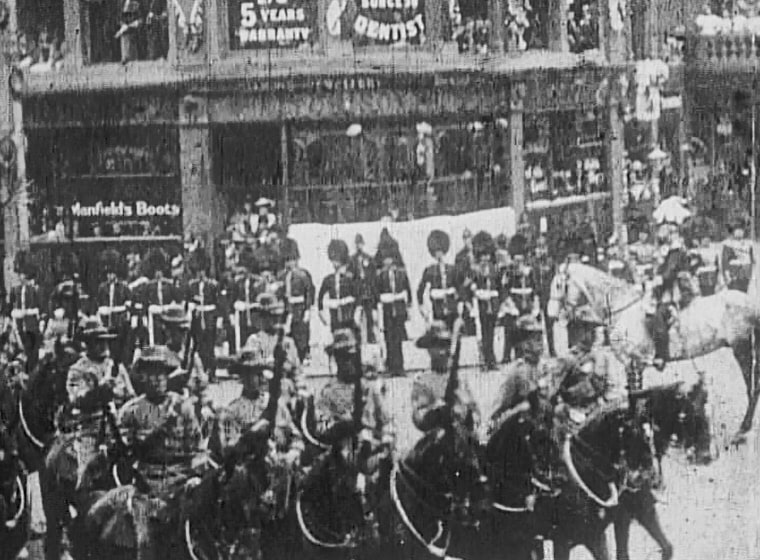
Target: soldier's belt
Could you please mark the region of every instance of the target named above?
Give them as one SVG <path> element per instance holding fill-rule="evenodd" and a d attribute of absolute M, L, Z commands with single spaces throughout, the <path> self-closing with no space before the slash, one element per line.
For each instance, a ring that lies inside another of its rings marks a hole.
<path fill-rule="evenodd" d="M 153 305 L 149 305 L 148 310 L 149 314 L 154 315 L 161 314 L 166 311 L 169 307 L 172 307 L 169 305 L 161 305 L 151 304 Z"/>
<path fill-rule="evenodd" d="M 476 298 L 480 300 L 489 300 L 498 297 L 499 294 L 497 290 L 491 290 L 477 289 L 475 293 Z"/>
<path fill-rule="evenodd" d="M 510 293 L 518 295 L 529 295 L 533 293 L 533 289 L 531 288 L 510 288 Z"/>
<path fill-rule="evenodd" d="M 745 258 L 737 258 L 729 260 L 729 265 L 734 266 L 749 266 L 751 265 L 751 261 L 749 259 Z"/>
<path fill-rule="evenodd" d="M 351 296 L 348 296 L 340 299 L 330 299 L 326 300 L 326 306 L 330 309 L 335 309 L 355 303 L 355 298 Z"/>
<path fill-rule="evenodd" d="M 612 269 L 617 270 L 621 270 L 625 268 L 625 265 L 622 263 L 612 261 L 614 262 L 609 262 L 609 268 Z"/>
<path fill-rule="evenodd" d="M 697 274 L 717 273 L 717 267 L 713 266 L 702 266 L 704 267 L 699 267 L 697 270 Z"/>
<path fill-rule="evenodd" d="M 305 303 L 305 297 L 303 296 L 293 296 L 287 299 L 290 304 L 301 304 Z"/>
<path fill-rule="evenodd" d="M 450 296 L 455 295 L 456 291 L 453 287 L 444 289 L 440 288 L 436 289 L 430 289 L 430 299 L 444 299 Z"/>
<path fill-rule="evenodd" d="M 13 309 L 11 312 L 11 317 L 15 319 L 21 319 L 27 317 L 38 317 L 40 313 L 38 308 L 28 308 L 24 309 Z"/>
<path fill-rule="evenodd" d="M 216 311 L 217 306 L 212 304 L 206 305 L 201 305 L 190 303 L 188 307 L 192 313 L 193 311 L 206 312 Z"/>
<path fill-rule="evenodd" d="M 119 313 L 124 313 L 127 311 L 127 307 L 124 305 L 120 306 L 102 306 L 98 308 L 98 315 L 109 315 Z"/>
<path fill-rule="evenodd" d="M 406 295 L 405 291 L 400 293 L 384 293 L 380 294 L 380 302 L 385 304 L 389 304 L 393 303 L 397 301 L 406 301 Z"/>
<path fill-rule="evenodd" d="M 244 311 L 261 307 L 254 302 L 247 302 L 239 300 L 234 303 L 234 309 L 237 311 Z"/>

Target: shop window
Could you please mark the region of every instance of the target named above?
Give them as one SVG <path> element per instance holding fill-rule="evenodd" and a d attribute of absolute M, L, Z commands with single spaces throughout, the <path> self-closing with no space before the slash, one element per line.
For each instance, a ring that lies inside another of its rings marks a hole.
<path fill-rule="evenodd" d="M 168 31 L 168 16 L 166 0 L 81 0 L 81 8 L 85 20 L 89 23 L 84 45 L 85 52 L 91 64 L 165 59 L 167 55 L 169 42 Z"/>
<path fill-rule="evenodd" d="M 17 62 L 20 68 L 27 69 L 33 73 L 42 73 L 62 69 L 64 56 L 66 52 L 63 6 L 63 2 L 52 0 L 19 0 L 17 4 L 18 30 L 18 58 Z"/>
<path fill-rule="evenodd" d="M 568 37 L 571 51 L 575 53 L 580 53 L 589 50 L 599 48 L 599 36 L 600 6 L 597 0 L 572 0 L 568 13 Z"/>

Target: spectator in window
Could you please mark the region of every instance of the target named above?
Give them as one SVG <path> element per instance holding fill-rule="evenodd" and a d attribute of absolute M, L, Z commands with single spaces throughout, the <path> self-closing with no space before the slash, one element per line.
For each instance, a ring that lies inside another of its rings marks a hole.
<path fill-rule="evenodd" d="M 592 14 L 590 4 L 586 3 L 582 7 L 582 15 L 579 24 L 579 28 L 582 50 L 587 50 L 597 48 L 598 44 L 598 38 L 599 32 L 597 18 Z"/>
<path fill-rule="evenodd" d="M 168 49 L 168 20 L 166 4 L 166 0 L 150 0 L 147 16 L 146 15 L 147 57 L 150 60 L 156 60 L 166 57 Z"/>
<path fill-rule="evenodd" d="M 262 243 L 266 242 L 269 232 L 277 223 L 277 219 L 272 210 L 275 204 L 273 200 L 262 197 L 255 204 L 258 213 L 250 218 L 250 226 L 253 233 Z"/>
<path fill-rule="evenodd" d="M 490 22 L 488 19 L 488 5 L 487 0 L 459 0 L 459 4 L 463 27 L 458 33 L 456 38 L 459 45 L 459 51 L 463 53 L 477 51 L 482 52 L 487 51 L 488 37 L 488 33 L 490 26 Z"/>
<path fill-rule="evenodd" d="M 120 40 L 121 52 L 121 62 L 124 64 L 139 59 L 139 36 L 143 26 L 143 21 L 141 15 L 141 8 L 138 0 L 126 0 L 123 7 L 121 17 L 121 25 L 114 37 Z"/>

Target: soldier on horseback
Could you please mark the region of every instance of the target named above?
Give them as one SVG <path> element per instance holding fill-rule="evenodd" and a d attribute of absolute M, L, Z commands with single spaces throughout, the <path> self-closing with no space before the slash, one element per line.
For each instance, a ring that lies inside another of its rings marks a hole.
<path fill-rule="evenodd" d="M 747 293 L 754 260 L 754 255 L 751 241 L 745 237 L 745 220 L 737 219 L 728 226 L 732 237 L 726 240 L 723 246 L 722 257 L 722 269 L 728 289 L 738 290 Z"/>
<path fill-rule="evenodd" d="M 455 322 L 453 334 L 444 321 L 434 321 L 423 336 L 416 341 L 416 346 L 427 351 L 431 362 L 430 370 L 414 376 L 412 391 L 412 419 L 416 428 L 423 432 L 446 427 L 454 416 L 463 421 L 467 415 L 471 415 L 475 426 L 479 424 L 480 416 L 477 405 L 466 379 L 460 377 L 455 397 L 457 403 L 453 406 L 448 406 L 444 399 L 449 377 L 453 340 L 461 334 L 463 320 L 459 319 Z"/>
<path fill-rule="evenodd" d="M 685 298 L 694 295 L 680 293 L 684 288 L 689 289 L 686 282 L 679 282 L 679 278 L 683 278 L 684 272 L 688 277 L 689 271 L 689 258 L 677 226 L 673 224 L 664 224 L 661 229 L 662 244 L 659 251 L 659 263 L 651 294 L 654 299 L 654 310 L 650 304 L 648 311 L 652 319 L 652 331 L 655 344 L 655 353 L 653 365 L 662 370 L 669 359 L 669 331 L 673 315 L 683 303 Z"/>

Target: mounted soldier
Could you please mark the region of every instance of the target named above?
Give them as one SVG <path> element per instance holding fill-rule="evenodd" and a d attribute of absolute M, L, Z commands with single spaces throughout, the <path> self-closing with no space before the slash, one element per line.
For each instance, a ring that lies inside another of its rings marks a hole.
<path fill-rule="evenodd" d="M 661 228 L 660 233 L 662 244 L 659 250 L 659 264 L 651 292 L 653 300 L 647 310 L 652 319 L 652 332 L 655 344 L 655 355 L 653 364 L 659 369 L 663 369 L 669 358 L 669 336 L 670 322 L 674 312 L 677 312 L 682 302 L 682 295 L 688 297 L 694 294 L 681 294 L 680 289 L 686 287 L 686 283 L 679 282 L 679 278 L 689 274 L 689 258 L 676 224 L 665 223 Z"/>
<path fill-rule="evenodd" d="M 189 268 L 197 277 L 189 282 L 186 299 L 192 319 L 191 326 L 191 336 L 195 343 L 195 349 L 200 357 L 210 381 L 215 380 L 216 370 L 215 346 L 217 329 L 222 327 L 224 313 L 221 308 L 219 284 L 208 276 L 211 263 L 206 251 L 201 248 L 197 248 L 188 257 Z"/>
<path fill-rule="evenodd" d="M 724 242 L 722 253 L 722 268 L 727 288 L 747 293 L 755 257 L 751 240 L 746 238 L 746 229 L 745 220 L 737 219 L 728 225 L 731 237 Z"/>
<path fill-rule="evenodd" d="M 462 285 L 461 298 L 464 307 L 469 307 L 476 320 L 476 331 L 479 336 L 482 356 L 486 369 L 496 369 L 496 361 L 493 348 L 496 320 L 501 306 L 498 274 L 494 263 L 495 245 L 491 236 L 487 232 L 481 231 L 473 239 L 473 249 L 476 260 L 476 264 Z"/>
<path fill-rule="evenodd" d="M 364 237 L 358 233 L 355 238 L 356 251 L 351 257 L 350 268 L 357 282 L 358 294 L 358 303 L 363 313 L 364 328 L 366 329 L 366 342 L 370 344 L 376 343 L 375 328 L 377 319 L 376 315 L 377 297 L 377 266 L 373 258 L 364 250 L 365 246 Z"/>
<path fill-rule="evenodd" d="M 298 352 L 299 359 L 302 363 L 309 358 L 310 348 L 310 327 L 311 309 L 314 303 L 315 289 L 310 273 L 299 266 L 300 253 L 297 242 L 291 239 L 286 239 L 283 243 L 281 253 L 286 267 L 280 274 L 278 279 L 282 286 L 287 318 L 285 323 L 287 327 L 286 332 L 294 341 Z"/>
<path fill-rule="evenodd" d="M 522 317 L 529 316 L 537 316 L 540 312 L 540 305 L 538 301 L 537 284 L 534 274 L 534 270 L 526 260 L 527 252 L 527 238 L 521 234 L 517 234 L 510 239 L 509 250 L 513 262 L 506 270 L 501 279 L 501 288 L 503 295 L 503 305 L 498 314 L 503 317 L 505 326 L 505 333 L 503 362 L 508 363 L 511 359 L 517 321 Z M 516 349 L 516 357 L 520 357 L 519 353 Z"/>
<path fill-rule="evenodd" d="M 14 336 L 19 336 L 24 352 L 27 357 L 27 364 L 28 372 L 34 371 L 37 364 L 42 343 L 41 323 L 42 297 L 40 290 L 35 281 L 38 272 L 28 253 L 20 252 L 16 255 L 15 270 L 21 284 L 12 287 L 9 296 L 14 332 Z"/>
<path fill-rule="evenodd" d="M 144 264 L 145 275 L 151 279 L 143 284 L 135 295 L 135 300 L 139 302 L 146 321 L 148 345 L 165 344 L 159 318 L 165 307 L 177 301 L 178 296 L 174 291 L 171 280 L 164 277 L 167 267 L 167 260 L 163 250 L 153 248 L 149 251 Z"/>
<path fill-rule="evenodd" d="M 334 238 L 328 245 L 328 257 L 334 267 L 334 272 L 325 277 L 320 288 L 317 300 L 318 308 L 322 322 L 327 326 L 328 320 L 323 311 L 326 306 L 329 311 L 329 324 L 333 333 L 342 328 L 353 328 L 357 325 L 355 319 L 358 289 L 356 278 L 348 267 L 349 261 L 348 248 L 345 242 Z M 328 296 L 326 302 L 324 296 Z"/>
<path fill-rule="evenodd" d="M 129 324 L 129 311 L 132 304 L 132 295 L 126 282 L 122 279 L 126 272 L 126 265 L 120 253 L 111 249 L 101 252 L 100 259 L 101 269 L 106 275 L 106 280 L 99 285 L 95 301 L 97 308 L 97 314 L 104 326 L 115 335 L 110 347 L 110 354 L 115 363 L 120 364 L 130 363 L 130 350 L 128 346 Z"/>
<path fill-rule="evenodd" d="M 424 292 L 428 289 L 429 311 L 423 311 L 427 324 L 436 321 L 444 321 L 451 330 L 457 317 L 457 281 L 455 267 L 444 260 L 450 248 L 450 239 L 447 233 L 440 230 L 434 230 L 428 236 L 427 245 L 430 255 L 435 259 L 436 263 L 427 267 L 424 271 L 417 292 L 417 300 L 420 310 L 424 309 Z"/>
<path fill-rule="evenodd" d="M 384 333 L 386 348 L 386 372 L 391 375 L 403 375 L 404 370 L 403 343 L 407 338 L 406 325 L 408 318 L 408 308 L 411 304 L 412 298 L 410 283 L 397 245 L 387 240 L 381 240 L 378 248 L 376 260 L 382 262 L 382 268 L 377 274 L 378 314 L 381 318 L 381 326 Z"/>
<path fill-rule="evenodd" d="M 430 370 L 423 373 L 414 374 L 412 390 L 412 419 L 415 427 L 425 433 L 438 428 L 444 428 L 454 415 L 463 423 L 467 415 L 471 415 L 475 427 L 480 423 L 480 414 L 471 390 L 465 378 L 460 378 L 455 395 L 455 403 L 452 407 L 445 403 L 446 389 L 449 381 L 450 363 L 457 337 L 461 336 L 462 322 L 457 320 L 454 326 L 454 334 L 443 321 L 434 321 L 423 336 L 417 340 L 416 346 L 427 351 L 430 358 Z"/>

